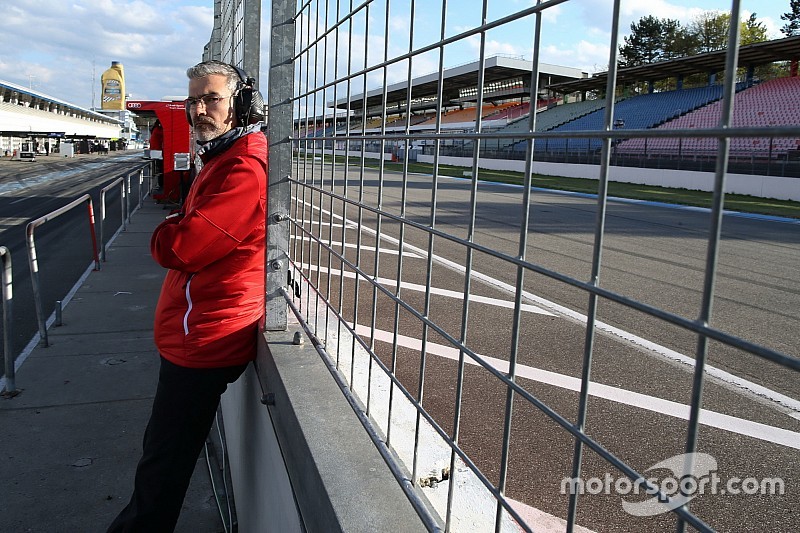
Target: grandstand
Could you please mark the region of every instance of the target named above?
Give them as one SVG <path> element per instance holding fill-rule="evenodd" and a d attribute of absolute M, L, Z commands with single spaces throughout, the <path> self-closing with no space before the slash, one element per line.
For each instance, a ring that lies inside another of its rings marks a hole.
<path fill-rule="evenodd" d="M 732 123 L 734 127 L 750 126 L 763 127 L 800 124 L 800 77 L 788 77 L 769 80 L 740 92 L 734 101 Z M 622 154 L 640 154 L 645 156 L 681 154 L 688 155 L 713 155 L 717 151 L 718 140 L 710 138 L 667 138 L 645 139 L 638 138 L 625 141 L 618 146 L 617 151 Z M 759 155 L 770 154 L 778 156 L 785 156 L 791 151 L 800 149 L 800 139 L 758 137 L 760 138 L 731 138 L 730 149 L 731 155 Z M 720 101 L 715 101 L 692 112 L 669 121 L 657 128 L 661 129 L 710 128 L 718 125 L 721 115 Z"/>
<path fill-rule="evenodd" d="M 440 123 L 444 128 L 463 128 L 474 129 L 478 110 L 476 107 L 469 107 L 450 111 L 445 113 L 441 116 Z M 487 106 L 480 109 L 480 115 L 482 119 L 486 119 L 487 117 L 496 113 L 498 109 Z M 425 129 L 432 129 L 436 123 L 436 117 L 432 117 L 420 125 L 420 130 Z"/>
<path fill-rule="evenodd" d="M 550 105 L 539 109 L 536 118 L 535 131 L 540 132 L 551 130 L 603 108 L 604 100 L 600 99 L 586 100 L 558 105 L 559 101 L 555 99 Z M 484 143 L 486 147 L 492 147 L 498 150 L 505 150 L 511 148 L 524 150 L 524 142 L 511 136 L 517 134 L 522 134 L 529 131 L 529 124 L 527 112 L 516 120 L 495 131 L 510 137 Z M 472 143 L 467 143 L 470 148 Z"/>
<path fill-rule="evenodd" d="M 650 128 L 722 98 L 722 87 L 717 85 L 703 87 L 645 94 L 618 101 L 615 105 L 613 123 L 619 128 L 643 129 Z M 603 130 L 604 105 L 591 106 L 592 101 L 587 101 L 588 107 L 596 107 L 593 111 L 574 117 L 554 127 L 537 128 L 537 131 L 587 131 Z M 600 150 L 601 140 L 597 138 L 568 139 L 556 138 L 536 145 L 538 151 L 561 152 L 569 150 L 582 152 Z M 544 124 L 557 121 L 548 120 L 548 113 L 541 113 Z M 515 149 L 525 150 L 524 142 L 515 144 Z M 578 103 L 562 106 L 566 109 L 578 107 Z"/>
<path fill-rule="evenodd" d="M 494 135 L 481 141 L 481 158 L 523 159 L 531 135 L 532 72 L 530 62 L 498 56 L 487 59 L 483 68 L 484 90 L 478 91 L 479 67 L 477 62 L 443 71 L 442 104 L 437 101 L 439 75 L 430 75 L 388 87 L 384 103 L 382 91 L 375 90 L 333 102 L 337 115 L 344 112 L 350 117 L 347 125 L 341 118 L 337 129 L 332 128 L 332 115 L 317 117 L 307 136 L 299 126 L 299 137 L 316 138 L 315 147 L 330 149 L 337 142 L 336 135 L 396 133 L 436 133 L 436 129 L 448 136 L 440 145 L 442 155 L 472 157 L 474 142 L 470 136 L 478 131 Z M 721 75 L 725 64 L 725 50 L 618 70 L 617 97 L 612 121 L 615 131 L 702 128 L 717 126 L 722 95 Z M 557 134 L 537 136 L 534 145 L 538 161 L 598 163 L 603 140 L 591 133 L 604 131 L 606 72 L 591 76 L 566 67 L 546 66 L 539 74 L 534 132 Z M 797 76 L 764 81 L 754 78 L 755 67 L 798 60 L 800 37 L 790 37 L 741 47 L 739 55 L 741 75 L 738 83 L 734 119 L 735 126 L 798 125 Z M 680 161 L 705 156 L 706 167 L 690 166 L 697 170 L 713 170 L 717 141 L 713 139 L 685 138 L 660 139 L 643 136 L 614 143 L 615 164 L 682 168 Z M 781 175 L 800 175 L 800 168 L 789 162 L 800 147 L 800 138 L 732 138 L 731 152 L 734 157 L 767 159 L 765 165 L 751 167 L 751 172 L 776 172 Z M 366 141 L 366 152 L 384 150 L 396 156 L 404 141 L 387 138 L 384 143 Z M 685 79 L 697 79 L 699 75 L 706 80 L 701 86 L 686 87 Z M 676 89 L 656 91 L 658 81 L 666 81 Z M 425 153 L 432 153 L 434 142 L 421 141 Z M 649 87 L 648 93 L 638 94 L 629 87 Z M 361 143 L 350 140 L 349 145 L 354 150 Z M 440 118 L 431 110 L 441 108 Z M 781 167 L 776 171 L 770 169 L 771 164 Z M 463 139 L 451 138 L 463 134 Z"/>
<path fill-rule="evenodd" d="M 503 124 L 507 124 L 526 116 L 530 110 L 530 102 L 510 102 L 512 103 L 500 104 L 491 109 L 489 114 L 483 117 L 483 126 L 490 129 L 495 123 Z M 545 101 L 545 106 L 547 105 Z"/>
<path fill-rule="evenodd" d="M 432 113 L 424 113 L 422 114 L 413 114 L 409 117 L 403 116 L 398 116 L 394 119 L 387 120 L 386 125 L 386 131 L 392 131 L 398 129 L 404 129 L 408 118 L 409 125 L 413 127 L 417 125 L 426 123 L 431 120 L 435 119 L 436 115 Z M 373 120 L 366 126 L 371 130 L 377 128 L 379 129 L 382 122 L 381 117 Z"/>

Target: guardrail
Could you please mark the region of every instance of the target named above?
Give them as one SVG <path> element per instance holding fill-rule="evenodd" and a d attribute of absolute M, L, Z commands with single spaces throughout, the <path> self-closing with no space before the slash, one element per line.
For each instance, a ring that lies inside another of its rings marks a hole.
<path fill-rule="evenodd" d="M 3 348 L 5 364 L 5 389 L 1 391 L 3 396 L 12 396 L 16 394 L 14 359 L 11 346 L 12 308 L 13 293 L 12 286 L 12 264 L 10 251 L 4 246 L 0 246 L 0 258 L 2 261 L 2 301 L 3 323 Z"/>
<path fill-rule="evenodd" d="M 106 248 L 104 235 L 106 215 L 106 193 L 115 187 L 120 186 L 121 227 L 124 232 L 127 228 L 127 224 L 129 217 L 129 192 L 130 188 L 129 183 L 130 174 L 119 177 L 101 189 L 100 194 L 100 222 L 99 226 L 100 244 L 100 261 L 106 261 Z"/>
<path fill-rule="evenodd" d="M 95 225 L 93 203 L 90 194 L 84 194 L 68 204 L 28 223 L 26 227 L 26 238 L 30 271 L 39 332 L 43 345 L 48 346 L 47 330 L 42 306 L 38 270 L 39 272 L 34 236 L 34 229 L 82 204 L 87 202 L 88 215 L 92 244 L 92 252 L 95 263 L 95 270 L 100 270 L 100 259 L 98 253 L 97 239 L 95 233 Z"/>
<path fill-rule="evenodd" d="M 154 163 L 151 161 L 138 170 L 138 198 L 137 209 L 142 207 L 144 197 L 151 194 L 152 190 L 152 183 L 154 175 L 153 169 Z M 147 188 L 145 192 L 143 188 L 145 180 L 144 169 L 146 168 L 148 172 L 147 176 Z"/>
<path fill-rule="evenodd" d="M 121 225 L 122 231 L 126 230 L 128 225 L 131 221 L 131 209 L 130 204 L 131 182 L 133 174 L 138 173 L 138 190 L 137 209 L 142 207 L 144 195 L 150 194 L 152 187 L 152 163 L 147 163 L 138 169 L 127 173 L 119 177 L 101 189 L 100 194 L 100 225 L 99 229 L 100 245 L 100 260 L 106 262 L 105 224 L 106 218 L 106 193 L 115 187 L 119 185 L 121 200 L 120 204 L 121 212 Z M 143 190 L 144 181 L 144 168 L 148 168 L 149 172 L 147 181 L 148 187 L 146 191 Z"/>

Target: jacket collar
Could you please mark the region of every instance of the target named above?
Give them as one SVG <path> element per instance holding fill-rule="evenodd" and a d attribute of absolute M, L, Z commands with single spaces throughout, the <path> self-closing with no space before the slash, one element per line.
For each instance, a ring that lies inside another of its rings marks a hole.
<path fill-rule="evenodd" d="M 207 141 L 197 141 L 198 147 L 197 154 L 204 163 L 212 158 L 228 149 L 235 141 L 244 136 L 256 132 L 260 132 L 261 127 L 261 123 L 257 123 L 246 127 L 237 127 L 232 129 L 218 137 Z"/>

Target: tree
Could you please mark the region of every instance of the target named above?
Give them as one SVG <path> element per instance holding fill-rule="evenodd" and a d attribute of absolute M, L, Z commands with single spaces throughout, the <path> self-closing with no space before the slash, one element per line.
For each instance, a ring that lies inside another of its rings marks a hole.
<path fill-rule="evenodd" d="M 676 34 L 680 29 L 680 23 L 676 20 L 660 19 L 651 15 L 641 18 L 637 23 L 632 23 L 630 27 L 631 31 L 630 35 L 624 37 L 624 44 L 619 47 L 620 62 L 623 67 L 631 67 L 656 62 L 674 56 L 672 48 L 668 51 L 667 40 L 674 39 Z"/>
<path fill-rule="evenodd" d="M 630 67 L 655 62 L 660 55 L 662 46 L 662 30 L 660 20 L 651 15 L 640 19 L 638 23 L 631 23 L 630 27 L 631 31 L 630 35 L 624 37 L 624 43 L 620 48 L 621 64 L 626 67 Z"/>
<path fill-rule="evenodd" d="M 781 19 L 788 23 L 781 28 L 781 32 L 787 37 L 800 35 L 800 0 L 790 0 L 790 11 L 781 15 Z"/>
<path fill-rule="evenodd" d="M 663 19 L 664 38 L 663 59 L 674 59 L 691 55 L 695 46 L 693 38 L 686 28 L 682 27 L 679 21 L 671 19 Z"/>
<path fill-rule="evenodd" d="M 731 25 L 731 17 L 729 13 L 717 11 L 707 11 L 694 18 L 685 28 L 678 20 L 668 19 L 659 19 L 653 16 L 647 16 L 632 24 L 630 34 L 624 37 L 624 43 L 619 47 L 620 67 L 630 67 L 727 49 Z M 740 44 L 745 45 L 766 41 L 768 37 L 766 27 L 754 13 L 739 22 Z M 707 83 L 706 74 L 698 74 L 687 77 L 684 81 L 690 85 L 697 83 Z M 669 88 L 672 83 L 668 80 L 653 80 L 655 89 L 662 90 Z M 798 26 L 798 34 L 800 34 L 800 0 L 792 0 L 792 7 L 799 12 L 795 22 Z M 755 74 L 762 78 L 767 76 L 770 67 L 763 65 L 757 68 Z M 625 89 L 634 91 L 645 91 L 644 85 L 632 85 Z"/>
<path fill-rule="evenodd" d="M 763 23 L 756 20 L 756 13 L 752 13 L 748 19 L 742 22 L 740 27 L 741 41 L 741 45 L 745 45 L 752 44 L 768 40 L 767 30 Z"/>
<path fill-rule="evenodd" d="M 697 45 L 696 53 L 703 53 L 725 49 L 727 46 L 727 42 L 730 25 L 730 14 L 717 11 L 706 11 L 695 18 L 689 25 L 689 32 L 695 37 Z"/>

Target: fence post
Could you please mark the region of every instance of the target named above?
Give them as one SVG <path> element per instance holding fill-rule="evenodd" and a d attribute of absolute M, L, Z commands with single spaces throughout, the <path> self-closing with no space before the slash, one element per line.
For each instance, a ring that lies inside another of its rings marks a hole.
<path fill-rule="evenodd" d="M 93 248 L 93 256 L 96 266 L 95 270 L 98 271 L 101 269 L 101 265 L 99 256 L 98 251 L 98 246 L 96 233 L 95 228 L 95 220 L 93 208 L 93 204 L 90 196 L 87 203 L 89 226 L 91 237 L 92 244 Z M 106 247 L 102 244 L 103 249 Z"/>
<path fill-rule="evenodd" d="M 148 169 L 147 190 L 147 194 L 152 197 L 153 184 L 153 180 L 155 176 L 155 168 L 156 162 L 151 160 Z"/>
<path fill-rule="evenodd" d="M 16 394 L 14 358 L 11 345 L 12 331 L 12 303 L 13 299 L 12 280 L 12 264 L 10 251 L 4 246 L 0 246 L 0 259 L 2 259 L 2 302 L 3 324 L 3 346 L 5 365 L 5 388 L 2 392 L 4 396 L 12 396 Z"/>
<path fill-rule="evenodd" d="M 292 150 L 291 136 L 293 128 L 292 103 L 294 72 L 293 58 L 295 41 L 295 11 L 296 3 L 292 0 L 274 0 L 272 4 L 268 98 L 269 115 L 268 120 L 269 157 L 268 176 L 269 187 L 267 213 L 266 291 L 266 331 L 281 331 L 287 329 L 287 306 L 281 292 L 286 285 L 288 266 L 289 211 L 291 190 L 289 179 L 291 170 Z"/>
<path fill-rule="evenodd" d="M 126 180 L 130 181 L 130 173 L 119 177 L 115 180 L 101 189 L 100 194 L 100 225 L 99 229 L 100 243 L 100 261 L 105 262 L 106 258 L 105 232 L 106 206 L 105 200 L 107 191 L 118 185 L 120 188 L 120 205 L 121 227 L 122 231 L 126 231 L 130 216 L 129 194 L 130 190 L 128 185 L 126 193 Z M 93 218 L 90 204 L 90 223 L 94 228 L 94 218 Z M 100 269 L 98 260 L 98 267 L 96 270 Z"/>
<path fill-rule="evenodd" d="M 26 226 L 26 240 L 28 252 L 28 257 L 31 276 L 32 289 L 37 319 L 38 328 L 43 346 L 48 347 L 48 342 L 46 325 L 42 307 L 38 270 L 38 262 L 36 254 L 34 235 L 34 230 L 36 226 L 32 221 Z"/>
<path fill-rule="evenodd" d="M 130 219 L 130 185 L 131 173 L 129 172 L 124 177 L 122 183 L 122 197 L 121 201 L 122 207 L 122 231 L 127 231 L 127 225 Z"/>
<path fill-rule="evenodd" d="M 106 216 L 105 199 L 106 189 L 104 188 L 100 190 L 99 205 L 99 223 L 100 257 L 101 261 L 106 261 L 105 240 L 105 222 Z"/>
<path fill-rule="evenodd" d="M 136 184 L 137 195 L 136 206 L 135 210 L 137 209 L 141 209 L 143 205 L 142 201 L 143 177 L 143 168 L 140 168 L 136 174 L 137 186 Z"/>
<path fill-rule="evenodd" d="M 149 164 L 147 167 L 143 167 L 139 172 L 138 177 L 138 208 L 141 209 L 144 204 L 144 197 L 147 193 L 145 191 L 145 168 L 149 168 Z M 149 177 L 148 180 L 149 183 Z"/>

